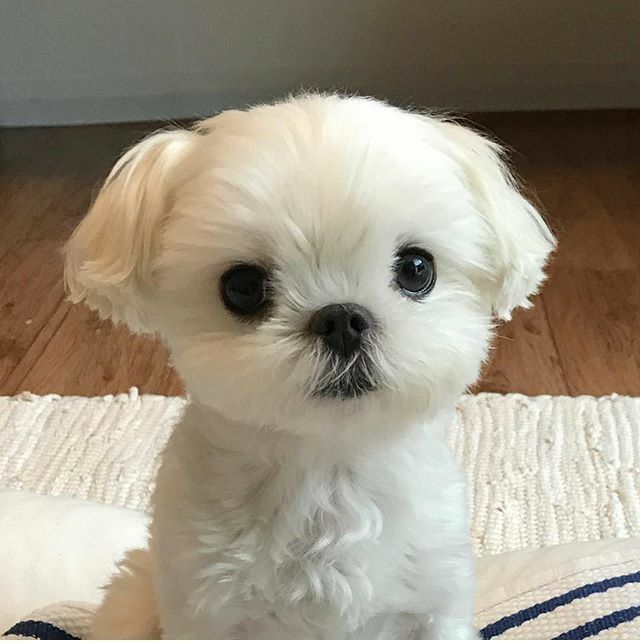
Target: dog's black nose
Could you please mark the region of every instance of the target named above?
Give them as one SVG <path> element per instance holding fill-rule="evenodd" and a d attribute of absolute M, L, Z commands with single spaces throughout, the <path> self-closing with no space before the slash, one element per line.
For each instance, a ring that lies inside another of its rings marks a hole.
<path fill-rule="evenodd" d="M 359 348 L 365 334 L 373 327 L 373 318 L 368 310 L 358 304 L 332 304 L 324 307 L 314 313 L 311 319 L 310 328 L 312 332 L 322 337 L 325 343 L 331 350 L 344 356 L 349 356 Z"/>

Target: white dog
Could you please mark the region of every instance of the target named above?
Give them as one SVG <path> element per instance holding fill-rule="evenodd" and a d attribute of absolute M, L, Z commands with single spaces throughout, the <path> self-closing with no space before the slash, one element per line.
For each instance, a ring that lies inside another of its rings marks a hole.
<path fill-rule="evenodd" d="M 149 552 L 132 552 L 112 584 L 96 619 L 95 636 L 110 638 L 141 638 L 161 634 L 174 638 L 474 638 L 473 623 L 473 557 L 468 540 L 465 485 L 441 432 L 451 423 L 457 398 L 475 380 L 488 349 L 494 317 L 506 317 L 538 289 L 554 239 L 536 210 L 517 191 L 495 145 L 456 123 L 408 113 L 371 99 L 306 94 L 272 105 L 222 113 L 189 129 L 159 132 L 130 149 L 115 166 L 91 210 L 68 243 L 66 277 L 73 301 L 84 300 L 103 315 L 164 338 L 192 400 L 165 450 L 155 493 Z"/>

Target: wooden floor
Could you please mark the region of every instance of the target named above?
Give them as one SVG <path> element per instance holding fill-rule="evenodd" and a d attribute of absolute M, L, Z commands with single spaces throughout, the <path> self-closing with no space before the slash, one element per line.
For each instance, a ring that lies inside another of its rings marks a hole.
<path fill-rule="evenodd" d="M 640 112 L 580 113 L 493 114 L 471 118 L 518 152 L 513 158 L 518 171 L 537 196 L 561 242 L 550 270 L 550 278 L 533 310 L 517 313 L 513 321 L 500 327 L 495 351 L 476 390 L 536 394 L 640 394 Z M 71 128 L 5 130 L 0 132 L 0 394 L 14 394 L 23 390 L 44 393 L 91 395 L 121 392 L 135 385 L 143 392 L 167 394 L 182 393 L 182 386 L 168 364 L 165 348 L 150 339 L 131 336 L 126 330 L 97 320 L 87 309 L 64 302 L 60 248 L 87 208 L 96 184 L 123 149 L 151 128 L 142 124 Z"/>

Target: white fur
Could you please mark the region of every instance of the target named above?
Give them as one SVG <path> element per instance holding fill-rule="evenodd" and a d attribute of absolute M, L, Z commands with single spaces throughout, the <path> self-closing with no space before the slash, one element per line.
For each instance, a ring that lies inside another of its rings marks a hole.
<path fill-rule="evenodd" d="M 456 399 L 476 378 L 489 345 L 494 315 L 508 317 L 514 306 L 525 306 L 544 278 L 543 267 L 555 241 L 537 212 L 517 191 L 495 145 L 458 124 L 405 112 L 370 99 L 306 94 L 277 104 L 224 113 L 188 129 L 159 133 L 137 145 L 120 160 L 67 248 L 67 280 L 73 300 L 85 300 L 103 314 L 163 337 L 193 399 L 165 451 L 155 495 L 150 551 L 154 577 L 132 581 L 140 566 L 129 566 L 124 579 L 116 579 L 100 613 L 100 634 L 113 637 L 138 630 L 136 621 L 155 618 L 143 606 L 155 592 L 161 630 L 171 638 L 344 638 L 472 638 L 473 562 L 468 542 L 464 482 L 441 434 L 452 419 Z M 325 379 L 346 374 L 329 367 L 322 349 L 304 333 L 311 313 L 325 304 L 355 302 L 372 311 L 377 323 L 370 363 L 380 383 L 377 390 L 352 400 L 318 399 L 309 392 Z M 219 296 L 219 278 L 234 263 L 259 261 L 271 268 L 276 301 L 267 318 L 243 323 L 228 313 Z M 434 289 L 421 303 L 405 298 L 391 284 L 395 251 L 407 241 L 434 254 L 438 279 Z"/>

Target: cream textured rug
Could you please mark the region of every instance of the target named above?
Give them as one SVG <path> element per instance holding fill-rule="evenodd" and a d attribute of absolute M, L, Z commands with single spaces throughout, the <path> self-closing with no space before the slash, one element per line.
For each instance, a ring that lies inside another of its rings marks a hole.
<path fill-rule="evenodd" d="M 582 540 L 640 535 L 640 398 L 620 397 L 564 397 L 481 394 L 461 398 L 456 424 L 451 429 L 450 442 L 468 474 L 472 519 L 472 534 L 478 553 L 483 555 Z M 0 397 L 0 487 L 90 499 L 136 509 L 147 509 L 159 453 L 184 405 L 182 398 L 141 395 L 134 389 L 127 394 L 94 398 L 39 396 L 26 393 L 13 397 Z"/>

